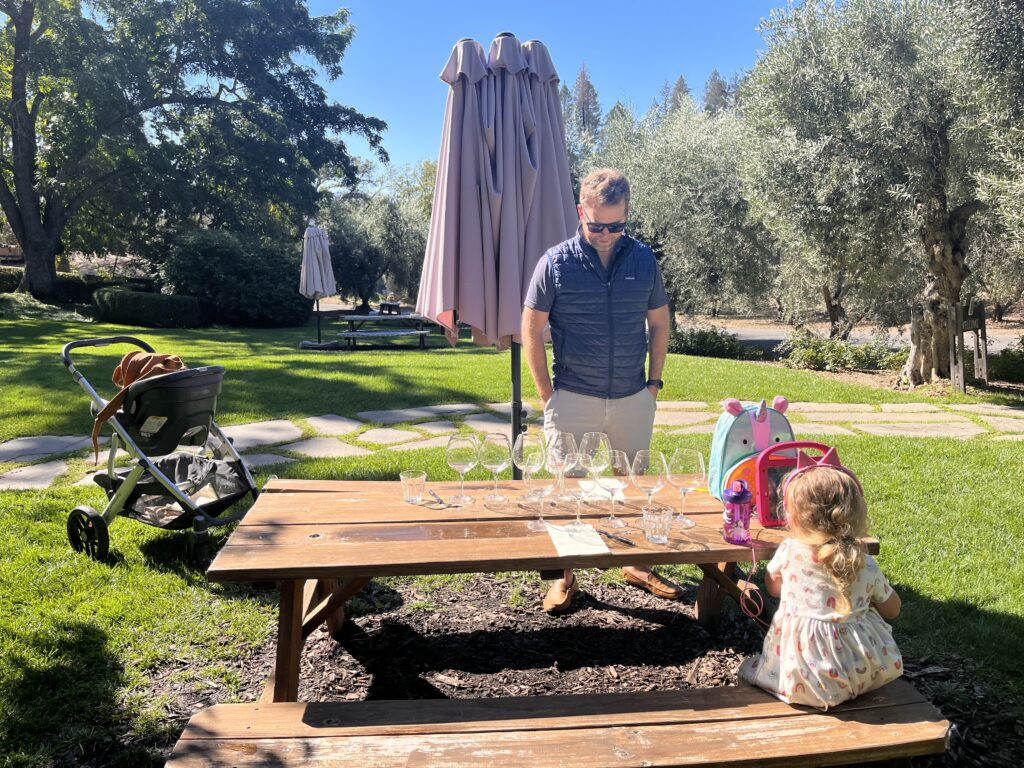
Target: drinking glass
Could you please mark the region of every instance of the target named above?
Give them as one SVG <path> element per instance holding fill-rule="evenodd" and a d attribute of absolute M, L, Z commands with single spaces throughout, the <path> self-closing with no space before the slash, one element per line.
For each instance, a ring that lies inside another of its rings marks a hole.
<path fill-rule="evenodd" d="M 568 491 L 569 497 L 576 501 L 576 519 L 564 526 L 565 530 L 572 533 L 582 532 L 592 530 L 592 525 L 581 520 L 581 506 L 583 499 L 589 496 L 591 483 L 587 475 L 581 475 L 576 478 L 576 486 Z M 576 453 L 567 455 L 565 471 L 569 471 L 577 467 L 583 467 L 583 454 Z"/>
<path fill-rule="evenodd" d="M 625 452 L 618 450 L 612 450 L 609 454 L 609 465 L 597 475 L 597 481 L 601 489 L 607 492 L 611 499 L 611 510 L 608 517 L 603 518 L 601 522 L 608 527 L 615 528 L 625 527 L 626 523 L 615 515 L 615 504 L 617 494 L 624 490 L 631 470 L 629 459 Z"/>
<path fill-rule="evenodd" d="M 515 466 L 522 471 L 527 490 L 522 500 L 527 502 L 538 501 L 542 494 L 532 488 L 532 476 L 544 466 L 546 455 L 543 438 L 539 435 L 530 433 L 522 433 L 516 437 L 512 452 L 512 460 Z"/>
<path fill-rule="evenodd" d="M 565 472 L 573 467 L 576 463 L 577 446 L 574 434 L 567 432 L 556 432 L 550 439 L 548 445 L 547 459 L 549 468 L 556 476 L 556 488 L 554 493 L 556 500 L 571 500 L 572 498 L 566 491 L 564 478 Z M 574 457 L 571 464 L 567 463 L 570 456 Z"/>
<path fill-rule="evenodd" d="M 675 520 L 684 528 L 689 528 L 695 526 L 695 521 L 685 515 L 685 508 L 687 495 L 694 490 L 703 486 L 706 476 L 705 464 L 702 453 L 694 449 L 680 448 L 674 451 L 668 460 L 666 477 L 669 483 L 681 493 L 681 502 L 679 514 Z"/>
<path fill-rule="evenodd" d="M 492 492 L 483 497 L 483 501 L 498 504 L 504 503 L 508 500 L 498 491 L 498 474 L 508 468 L 511 462 L 511 451 L 509 440 L 503 433 L 487 433 L 480 444 L 479 449 L 479 457 L 480 465 L 491 472 L 493 481 L 493 488 Z"/>
<path fill-rule="evenodd" d="M 630 478 L 634 487 L 646 494 L 648 498 L 644 510 L 653 508 L 653 495 L 665 485 L 666 467 L 666 459 L 661 451 L 643 449 L 637 452 L 632 463 Z"/>
<path fill-rule="evenodd" d="M 611 445 L 607 436 L 604 432 L 587 432 L 583 436 L 579 446 L 580 462 L 580 467 L 590 475 L 592 496 L 598 495 L 597 475 L 607 468 L 610 460 Z"/>
<path fill-rule="evenodd" d="M 475 502 L 473 498 L 465 494 L 464 483 L 465 475 L 479 463 L 479 447 L 476 436 L 457 434 L 450 437 L 446 448 L 445 458 L 448 465 L 460 475 L 460 493 L 448 501 L 455 506 L 468 506 Z"/>

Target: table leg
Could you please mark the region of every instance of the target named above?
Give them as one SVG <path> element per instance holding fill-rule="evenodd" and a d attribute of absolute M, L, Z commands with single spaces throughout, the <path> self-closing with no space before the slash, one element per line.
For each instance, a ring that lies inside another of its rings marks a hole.
<path fill-rule="evenodd" d="M 301 652 L 304 644 L 302 633 L 302 611 L 304 580 L 282 581 L 280 585 L 278 632 L 275 669 L 272 680 L 272 702 L 297 702 Z"/>
<path fill-rule="evenodd" d="M 720 618 L 724 598 L 727 592 L 722 586 L 720 582 L 724 578 L 734 583 L 735 562 L 700 565 L 705 574 L 698 588 L 697 599 L 695 609 L 698 622 L 705 627 L 713 626 Z"/>
<path fill-rule="evenodd" d="M 321 624 L 326 622 L 329 631 L 334 639 L 340 639 L 342 626 L 345 614 L 344 607 L 345 602 L 357 593 L 370 581 L 370 577 L 351 577 L 344 579 L 325 578 L 318 580 L 315 589 L 311 590 L 311 597 L 306 602 L 302 625 L 302 637 L 306 638 Z"/>

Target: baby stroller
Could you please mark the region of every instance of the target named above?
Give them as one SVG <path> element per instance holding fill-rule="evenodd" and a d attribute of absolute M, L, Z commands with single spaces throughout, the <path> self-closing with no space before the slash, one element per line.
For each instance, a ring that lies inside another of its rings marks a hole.
<path fill-rule="evenodd" d="M 259 492 L 246 464 L 213 420 L 224 371 L 223 366 L 207 366 L 140 378 L 129 385 L 121 408 L 108 420 L 112 431 L 105 472 L 97 472 L 93 480 L 104 489 L 109 500 L 102 513 L 82 504 L 71 511 L 67 523 L 67 535 L 72 548 L 100 561 L 109 554 L 109 526 L 119 514 L 165 530 L 192 530 L 198 547 L 207 546 L 210 527 L 226 525 L 241 518 L 245 511 L 230 515 L 221 514 L 247 494 L 257 497 Z M 62 360 L 72 377 L 90 397 L 93 417 L 107 404 L 71 361 L 71 350 L 86 347 L 103 347 L 115 344 L 132 344 L 151 354 L 154 350 L 146 343 L 129 335 L 73 341 L 63 346 Z M 119 447 L 124 449 L 133 461 L 127 466 L 114 466 Z"/>

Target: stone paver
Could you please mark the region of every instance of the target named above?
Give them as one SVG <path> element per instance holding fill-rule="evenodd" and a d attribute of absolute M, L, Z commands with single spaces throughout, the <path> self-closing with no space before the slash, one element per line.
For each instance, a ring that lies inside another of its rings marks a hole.
<path fill-rule="evenodd" d="M 418 429 L 421 429 L 433 434 L 442 434 L 456 431 L 457 428 L 453 422 L 446 420 L 420 423 L 415 425 Z"/>
<path fill-rule="evenodd" d="M 658 399 L 658 410 L 709 410 L 708 403 L 701 401 L 678 401 L 664 400 Z"/>
<path fill-rule="evenodd" d="M 1011 434 L 1007 435 L 1001 435 L 993 438 L 993 441 L 1006 441 L 1013 442 L 1024 441 L 1024 434 Z"/>
<path fill-rule="evenodd" d="M 510 419 L 511 417 L 511 403 L 507 402 L 505 403 L 493 403 L 487 404 L 487 407 L 505 416 L 505 418 Z M 536 409 L 531 405 L 527 403 L 523 403 L 523 408 L 527 414 L 526 418 L 528 419 L 535 415 Z"/>
<path fill-rule="evenodd" d="M 281 449 L 291 451 L 315 458 L 330 458 L 369 455 L 373 451 L 344 443 L 332 437 L 317 437 L 282 446 Z"/>
<path fill-rule="evenodd" d="M 355 431 L 364 426 L 363 422 L 353 419 L 333 414 L 324 414 L 326 415 L 308 417 L 306 420 L 309 424 L 318 434 L 332 436 L 348 434 Z"/>
<path fill-rule="evenodd" d="M 986 414 L 999 416 L 1024 417 L 1024 408 L 1018 408 L 1004 405 L 992 404 L 958 404 L 948 406 L 950 410 L 960 411 L 977 414 Z"/>
<path fill-rule="evenodd" d="M 1024 419 L 1020 419 L 992 416 L 980 416 L 981 420 L 1000 432 L 1011 433 L 1024 433 Z"/>
<path fill-rule="evenodd" d="M 366 420 L 384 424 L 392 424 L 443 415 L 452 415 L 477 412 L 482 408 L 475 404 L 464 404 L 453 404 L 418 407 L 390 410 L 363 411 L 356 414 L 361 418 Z"/>
<path fill-rule="evenodd" d="M 0 444 L 0 462 L 15 461 L 23 462 L 41 458 L 49 455 L 66 453 L 83 449 L 91 446 L 91 438 L 81 436 L 64 436 L 42 435 L 16 438 Z"/>
<path fill-rule="evenodd" d="M 712 434 L 715 428 L 715 424 L 711 423 L 701 424 L 678 429 L 665 430 L 665 434 Z"/>
<path fill-rule="evenodd" d="M 250 454 L 242 456 L 246 464 L 250 469 L 273 465 L 290 463 L 296 461 L 296 459 L 271 453 L 259 453 L 255 454 Z"/>
<path fill-rule="evenodd" d="M 658 410 L 655 415 L 654 425 L 659 426 L 678 426 L 691 425 L 708 421 L 717 420 L 718 414 L 681 411 L 664 411 Z"/>
<path fill-rule="evenodd" d="M 954 424 L 927 424 L 913 423 L 891 424 L 862 424 L 856 423 L 852 425 L 857 429 L 870 434 L 880 436 L 891 436 L 925 438 L 929 437 L 966 439 L 987 432 L 981 426 L 968 422 Z"/>
<path fill-rule="evenodd" d="M 56 478 L 67 471 L 68 467 L 66 462 L 59 460 L 54 460 L 48 462 L 20 467 L 0 475 L 0 490 L 34 490 L 48 488 Z"/>
<path fill-rule="evenodd" d="M 477 414 L 466 417 L 463 423 L 471 429 L 477 432 L 495 432 L 503 434 L 511 439 L 511 425 L 509 419 L 503 419 L 492 414 Z"/>
<path fill-rule="evenodd" d="M 886 403 L 880 405 L 882 412 L 893 413 L 928 413 L 942 411 L 937 406 L 927 403 Z"/>
<path fill-rule="evenodd" d="M 403 429 L 381 428 L 375 428 L 367 431 L 358 436 L 358 440 L 363 442 L 390 444 L 402 442 L 421 437 L 418 433 Z"/>
<path fill-rule="evenodd" d="M 834 424 L 820 423 L 794 423 L 792 425 L 795 437 L 826 435 L 853 435 L 855 433 L 843 427 Z"/>
<path fill-rule="evenodd" d="M 440 436 L 414 442 L 406 443 L 389 448 L 392 451 L 404 451 L 421 449 L 442 447 L 446 446 L 449 438 L 448 436 Z"/>
<path fill-rule="evenodd" d="M 870 404 L 827 403 L 807 402 L 792 402 L 789 406 L 789 410 L 802 413 L 813 412 L 834 412 L 840 410 L 849 412 L 853 411 L 858 412 L 870 412 L 875 411 L 875 407 Z"/>
<path fill-rule="evenodd" d="M 290 421 L 283 419 L 279 419 L 232 426 L 221 429 L 225 435 L 232 439 L 236 451 L 244 451 L 258 446 L 275 444 L 298 439 L 302 434 L 302 430 Z"/>
<path fill-rule="evenodd" d="M 930 413 L 880 413 L 815 412 L 802 414 L 803 418 L 813 422 L 855 422 L 859 423 L 876 422 L 895 424 L 900 423 L 966 423 L 965 419 L 957 414 L 944 412 Z"/>

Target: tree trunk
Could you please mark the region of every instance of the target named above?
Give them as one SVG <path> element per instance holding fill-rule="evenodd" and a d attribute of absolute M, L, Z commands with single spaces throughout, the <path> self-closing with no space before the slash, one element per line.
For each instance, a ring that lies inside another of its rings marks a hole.
<path fill-rule="evenodd" d="M 29 292 L 34 298 L 45 299 L 53 296 L 56 277 L 56 267 L 53 247 L 44 240 L 28 241 L 22 244 L 25 262 L 24 274 L 18 289 L 21 292 Z"/>
<path fill-rule="evenodd" d="M 842 294 L 840 289 L 833 294 L 830 288 L 826 283 L 821 286 L 830 325 L 830 339 L 837 339 L 846 340 L 849 336 L 852 327 L 849 321 L 847 312 L 842 305 Z"/>

